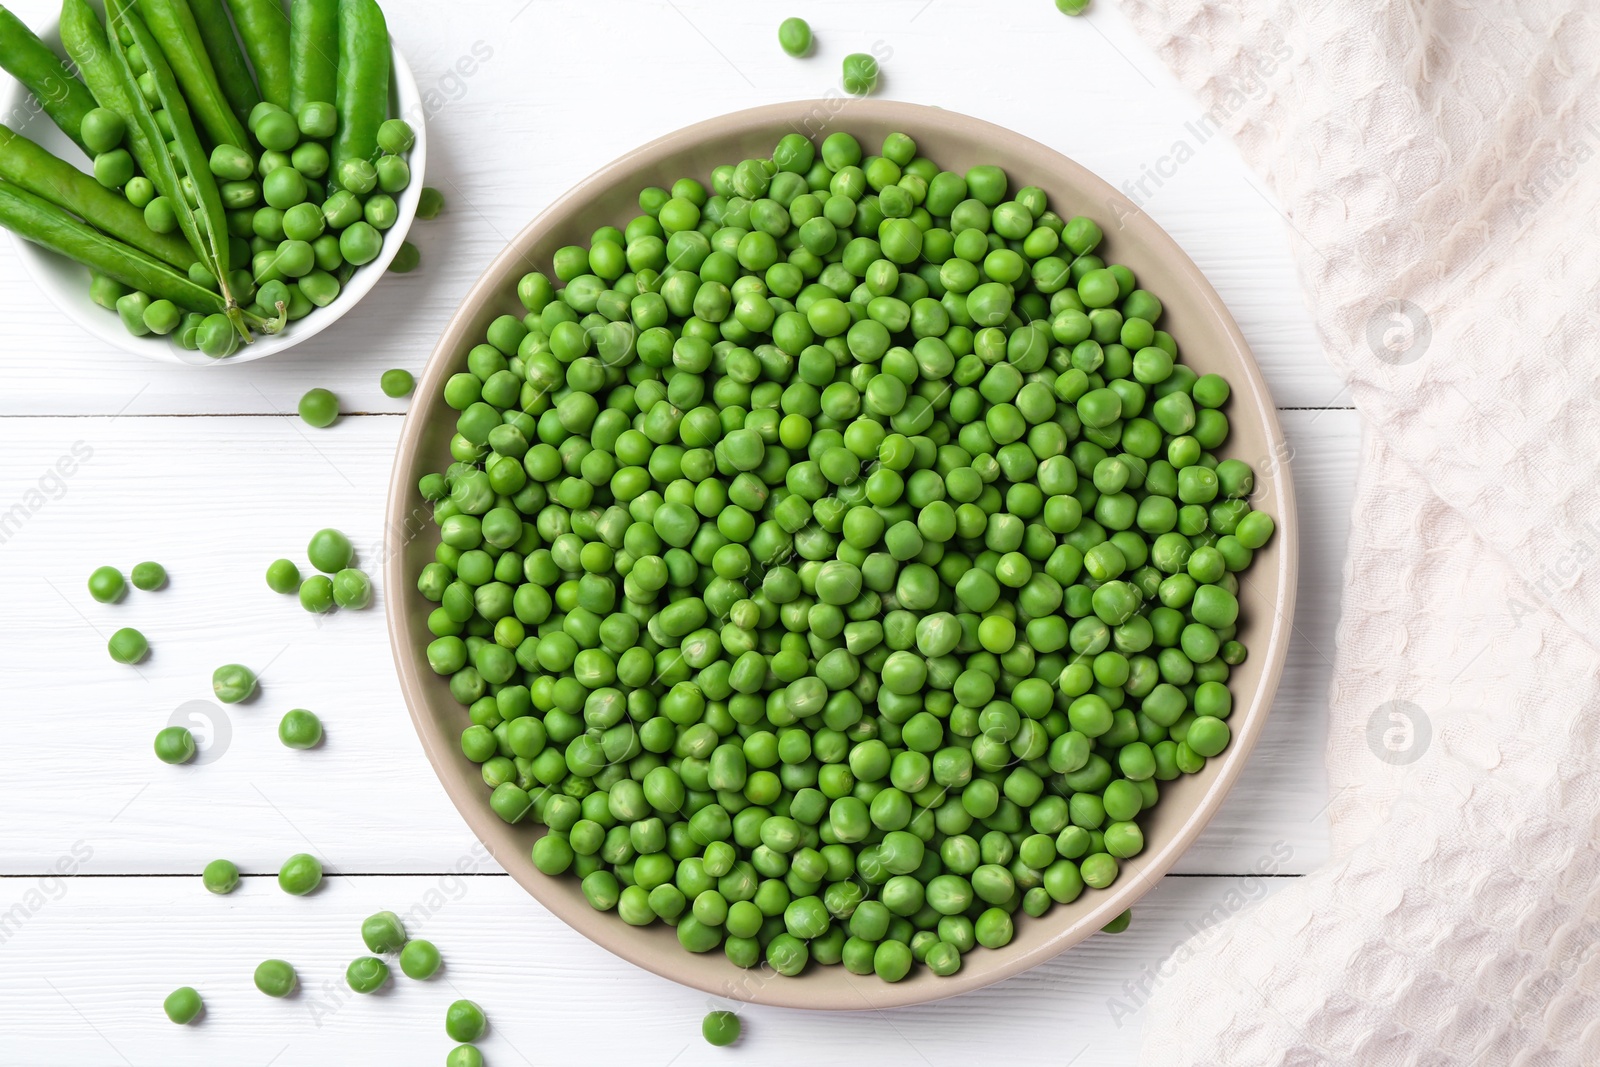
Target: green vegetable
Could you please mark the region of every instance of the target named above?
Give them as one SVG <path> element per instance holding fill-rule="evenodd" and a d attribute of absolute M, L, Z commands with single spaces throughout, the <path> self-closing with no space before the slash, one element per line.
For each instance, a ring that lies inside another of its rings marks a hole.
<path fill-rule="evenodd" d="M 67 65 L 8 9 L 0 4 L 0 65 L 28 90 L 58 127 L 91 157 L 96 153 L 82 137 L 84 119 L 96 108 L 96 99 Z"/>
<path fill-rule="evenodd" d="M 843 78 L 843 87 L 848 94 L 856 96 L 866 96 L 872 94 L 876 89 L 879 77 L 879 66 L 877 60 L 868 53 L 853 53 L 845 57 L 842 64 Z"/>
<path fill-rule="evenodd" d="M 341 608 L 357 610 L 363 609 L 370 605 L 372 597 L 371 581 L 365 573 L 356 568 L 344 568 L 335 574 L 332 581 L 332 591 L 336 605 Z"/>
<path fill-rule="evenodd" d="M 778 39 L 781 47 L 789 56 L 802 57 L 810 52 L 813 42 L 812 30 L 805 19 L 798 17 L 786 18 L 779 26 Z"/>
<path fill-rule="evenodd" d="M 91 573 L 87 583 L 91 597 L 100 603 L 114 603 L 122 598 L 126 590 L 126 582 L 120 570 L 109 566 L 102 566 Z"/>
<path fill-rule="evenodd" d="M 425 940 L 408 940 L 400 950 L 399 961 L 402 972 L 410 978 L 417 980 L 426 980 L 437 972 L 441 962 L 440 953 L 432 943 Z"/>
<path fill-rule="evenodd" d="M 402 369 L 392 369 L 384 372 L 380 379 L 380 388 L 385 395 L 391 398 L 400 398 L 411 395 L 415 386 L 415 378 L 409 371 Z"/>
<path fill-rule="evenodd" d="M 326 574 L 335 574 L 348 568 L 354 556 L 353 545 L 345 534 L 335 529 L 325 528 L 314 533 L 307 545 L 307 556 L 313 566 Z"/>
<path fill-rule="evenodd" d="M 399 156 L 410 151 L 415 142 L 415 132 L 407 121 L 397 118 L 385 119 L 379 126 L 375 138 L 378 147 L 392 160 L 399 160 Z"/>
<path fill-rule="evenodd" d="M 226 0 L 259 84 L 261 99 L 288 110 L 292 108 L 290 57 L 290 23 L 279 0 Z"/>
<path fill-rule="evenodd" d="M 313 388 L 303 395 L 298 406 L 298 411 L 301 418 L 310 425 L 320 428 L 325 428 L 334 422 L 338 414 L 338 399 L 331 391 L 321 388 Z"/>
<path fill-rule="evenodd" d="M 31 241 L 85 265 L 97 273 L 129 287 L 167 299 L 184 308 L 200 312 L 221 311 L 225 305 L 222 296 L 200 286 L 147 253 L 101 233 L 43 199 L 7 181 L 0 181 L 0 225 Z"/>
<path fill-rule="evenodd" d="M 346 977 L 347 983 L 352 990 L 361 994 L 369 994 L 375 992 L 388 983 L 390 975 L 388 965 L 377 957 L 359 957 L 347 967 Z"/>
<path fill-rule="evenodd" d="M 451 1050 L 447 1055 L 444 1067 L 483 1067 L 484 1061 L 482 1054 L 476 1047 L 470 1044 L 462 1044 Z"/>
<path fill-rule="evenodd" d="M 247 132 L 220 86 L 194 15 L 186 0 L 136 0 L 150 36 L 160 49 L 182 93 L 183 99 L 213 144 L 229 144 L 242 149 L 249 145 Z M 154 72 L 159 65 L 152 63 L 149 68 Z M 135 34 L 135 42 L 145 47 Z M 162 77 L 156 75 L 158 86 Z"/>
<path fill-rule="evenodd" d="M 126 123 L 116 112 L 97 106 L 85 115 L 81 127 L 82 139 L 90 155 L 97 155 L 119 147 L 126 132 Z"/>
<path fill-rule="evenodd" d="M 291 78 L 289 110 L 297 114 L 309 102 L 333 102 L 337 95 L 339 64 L 339 0 L 293 0 L 290 9 L 290 74 Z"/>
<path fill-rule="evenodd" d="M 240 874 L 237 866 L 231 861 L 224 859 L 216 859 L 207 864 L 203 871 L 202 879 L 204 887 L 213 894 L 224 895 L 232 892 L 240 883 Z"/>
<path fill-rule="evenodd" d="M 280 721 L 278 732 L 281 743 L 292 749 L 310 749 L 319 744 L 323 737 L 323 728 L 319 718 L 312 712 L 302 709 L 293 709 L 285 713 Z"/>
<path fill-rule="evenodd" d="M 404 927 L 398 915 L 391 911 L 383 911 L 370 916 L 362 922 L 361 929 L 362 940 L 369 950 L 376 954 L 386 954 L 400 951 L 407 942 Z"/>
<path fill-rule="evenodd" d="M 122 95 L 135 111 L 124 115 L 156 149 L 139 161 L 156 187 L 173 206 L 180 227 L 210 278 L 216 280 L 224 308 L 213 313 L 233 328 L 240 339 L 249 340 L 251 326 L 269 330 L 282 326 L 242 312 L 231 290 L 228 233 L 219 191 L 208 167 L 208 157 L 197 134 L 176 75 L 163 56 L 164 44 L 201 92 L 210 67 L 203 54 L 196 56 L 198 32 L 187 9 L 174 6 L 182 0 L 140 0 L 155 13 L 164 32 L 161 45 L 127 0 L 107 0 L 108 40 L 130 39 L 147 69 L 136 77 L 127 49 L 111 47 Z M 214 140 L 245 148 L 243 131 L 221 102 L 202 96 L 198 105 Z M 201 350 L 219 358 L 231 353 L 233 343 L 214 325 L 201 333 Z M 170 146 L 138 79 L 146 79 L 171 131 Z M 198 207 L 191 209 L 188 198 L 191 193 Z M 210 125 L 228 127 L 218 134 Z M 181 306 L 190 306 L 172 297 Z"/>
<path fill-rule="evenodd" d="M 153 591 L 159 589 L 167 582 L 167 572 L 161 564 L 153 562 L 142 562 L 134 566 L 131 573 L 132 584 L 137 588 L 143 591 Z"/>
<path fill-rule="evenodd" d="M 1075 16 L 1083 14 L 1089 6 L 1091 0 L 1056 0 L 1056 5 L 1059 11 L 1070 16 Z"/>
<path fill-rule="evenodd" d="M 141 632 L 131 627 L 125 627 L 114 632 L 108 642 L 108 651 L 112 659 L 120 663 L 132 665 L 142 661 L 148 653 L 149 647 L 148 642 Z"/>
<path fill-rule="evenodd" d="M 315 613 L 325 613 L 334 607 L 333 587 L 331 579 L 323 575 L 314 575 L 305 580 L 299 587 L 299 600 L 305 610 Z"/>
<path fill-rule="evenodd" d="M 474 1002 L 465 999 L 452 1002 L 447 1009 L 445 1028 L 449 1037 L 457 1042 L 474 1042 L 480 1039 L 486 1031 L 487 1021 L 482 1009 Z"/>
<path fill-rule="evenodd" d="M 186 986 L 179 988 L 168 995 L 163 1002 L 163 1009 L 168 1018 L 174 1023 L 182 1025 L 192 1022 L 201 1014 L 203 1007 L 202 999 L 195 989 Z"/>
<path fill-rule="evenodd" d="M 262 101 L 255 79 L 245 58 L 223 0 L 186 0 L 194 21 L 205 53 L 210 59 L 217 82 L 235 118 L 242 124 L 246 124 L 251 110 Z"/>
<path fill-rule="evenodd" d="M 322 864 L 314 857 L 307 854 L 295 854 L 284 861 L 278 874 L 279 887 L 291 895 L 302 896 L 314 891 L 322 881 L 323 873 Z"/>
<path fill-rule="evenodd" d="M 436 218 L 443 210 L 445 206 L 445 199 L 441 191 L 436 188 L 425 186 L 421 192 L 416 213 L 417 219 L 430 220 Z"/>
<path fill-rule="evenodd" d="M 213 672 L 212 683 L 214 693 L 219 700 L 227 704 L 241 703 L 254 695 L 257 685 L 256 675 L 248 668 L 239 664 L 228 664 L 218 668 Z"/>
<path fill-rule="evenodd" d="M 336 98 L 339 120 L 331 155 L 333 173 L 343 179 L 342 163 L 349 160 L 371 161 L 379 154 L 378 134 L 387 114 L 390 80 L 390 47 L 384 15 L 375 0 L 338 0 L 339 64 Z"/>
<path fill-rule="evenodd" d="M 254 973 L 254 985 L 264 994 L 277 998 L 285 997 L 294 991 L 299 982 L 293 966 L 283 960 L 269 959 L 258 965 Z"/>
<path fill-rule="evenodd" d="M 709 1044 L 720 1047 L 731 1045 L 741 1037 L 742 1025 L 740 1019 L 734 1012 L 721 1010 L 709 1012 L 704 1018 L 702 1024 L 702 1035 Z M 786 50 L 797 55 L 803 53 L 803 49 L 799 52 L 791 51 L 786 45 Z"/>
<path fill-rule="evenodd" d="M 196 745 L 192 734 L 187 728 L 179 726 L 170 726 L 158 732 L 154 741 L 154 750 L 157 757 L 163 762 L 176 765 L 188 762 L 195 755 Z"/>

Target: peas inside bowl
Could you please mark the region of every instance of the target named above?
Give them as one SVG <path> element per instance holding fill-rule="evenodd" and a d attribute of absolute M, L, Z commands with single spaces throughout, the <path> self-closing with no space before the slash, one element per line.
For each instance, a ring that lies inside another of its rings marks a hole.
<path fill-rule="evenodd" d="M 844 1009 L 931 1001 L 1013 975 L 1112 923 L 1167 870 L 1222 801 L 1262 726 L 1285 654 L 1294 589 L 1293 503 L 1270 399 L 1233 322 L 1191 262 L 1144 216 L 1105 216 L 1116 194 L 1079 167 L 1015 133 L 929 108 L 875 102 L 774 105 L 696 126 L 639 149 L 582 184 L 523 232 L 470 294 L 431 360 L 403 435 L 390 500 L 390 583 L 418 592 L 390 599 L 391 632 L 407 702 L 435 767 L 468 821 L 533 895 L 598 943 L 661 974 L 722 995 L 791 1006 Z M 750 981 L 754 966 L 793 980 Z"/>
<path fill-rule="evenodd" d="M 323 220 L 349 192 L 332 192 L 320 213 L 307 200 L 313 175 L 329 154 L 321 141 L 333 116 L 277 114 L 265 122 L 265 135 L 251 123 L 248 154 L 225 143 L 213 151 L 208 164 L 221 190 L 223 207 L 237 215 L 246 210 L 245 199 L 282 217 L 286 226 L 264 228 L 277 243 L 285 268 L 303 279 L 303 303 L 295 300 L 297 317 L 276 334 L 253 329 L 254 341 L 239 344 L 225 362 L 241 362 L 277 353 L 326 329 L 373 287 L 399 252 L 417 210 L 426 160 L 425 113 L 415 81 L 397 48 L 385 41 L 389 70 L 388 115 L 405 118 L 415 136 L 400 164 L 388 163 L 389 175 L 372 174 L 375 192 L 380 181 L 396 192 L 373 198 L 371 222 L 360 218 L 363 204 L 357 203 L 353 220 L 333 212 L 338 225 Z M 12 234 L 12 239 L 26 268 L 57 307 L 100 339 L 119 348 L 157 360 L 207 365 L 219 360 L 179 345 L 181 309 L 159 298 L 143 320 L 157 330 L 136 337 L 109 306 L 129 289 L 102 277 L 92 282 L 84 265 Z M 93 160 L 43 113 L 25 87 L 9 80 L 0 93 L 14 130 L 76 169 L 119 186 L 148 219 L 159 219 L 165 199 L 156 195 L 142 175 L 122 184 L 116 168 L 133 166 L 122 148 L 102 153 Z M 312 240 L 295 240 L 320 235 L 350 234 L 348 262 L 363 264 L 341 282 L 324 268 L 332 264 L 333 249 L 302 264 L 292 262 L 303 253 L 311 258 Z M 60 23 L 33 27 L 46 47 L 64 55 Z M 113 113 L 98 107 L 90 117 L 122 125 Z M 285 286 L 285 280 L 255 271 L 263 285 Z M 95 20 L 103 20 L 103 6 L 91 0 L 89 9 Z M 234 268 L 249 271 L 257 264 L 236 261 Z M 362 176 L 354 175 L 352 188 L 363 188 Z M 129 307 L 130 321 L 139 319 L 138 308 Z M 150 225 L 168 227 L 171 218 Z M 248 243 L 241 230 L 236 243 Z M 232 121 L 231 113 L 214 121 Z"/>

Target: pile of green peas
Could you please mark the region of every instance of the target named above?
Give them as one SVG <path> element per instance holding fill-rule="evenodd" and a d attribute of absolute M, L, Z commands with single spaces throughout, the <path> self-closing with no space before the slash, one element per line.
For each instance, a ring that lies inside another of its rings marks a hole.
<path fill-rule="evenodd" d="M 421 478 L 441 540 L 417 587 L 433 603 L 426 659 L 468 713 L 460 744 L 505 822 L 543 824 L 532 860 L 547 875 L 576 875 L 590 904 L 636 926 L 671 924 L 684 948 L 798 976 L 812 963 L 900 981 L 919 963 L 940 976 L 958 972 L 965 952 L 1010 943 L 1018 912 L 1034 917 L 1111 883 L 1145 844 L 1139 815 L 1157 803 L 1162 783 L 1197 772 L 1230 742 L 1228 673 L 1247 656 L 1237 636 L 1239 575 L 1275 531 L 1271 516 L 1251 509 L 1252 468 L 1214 454 L 1228 439 L 1227 382 L 1181 364 L 1158 298 L 1101 255 L 1102 231 L 1090 217 L 1061 218 L 1038 187 L 1016 188 L 998 166 L 943 171 L 896 132 L 872 156 L 842 131 L 820 143 L 785 135 L 769 159 L 752 159 L 640 193 L 640 215 L 553 254 L 553 279 L 536 270 L 517 286 L 526 315 L 497 318 L 443 391 L 458 417 L 448 470 Z"/>

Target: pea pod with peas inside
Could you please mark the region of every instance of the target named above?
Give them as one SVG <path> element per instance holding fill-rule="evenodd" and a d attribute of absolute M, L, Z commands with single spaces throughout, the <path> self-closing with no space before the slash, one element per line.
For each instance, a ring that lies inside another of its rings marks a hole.
<path fill-rule="evenodd" d="M 93 271 L 158 298 L 167 299 L 187 310 L 208 314 L 225 313 L 226 305 L 222 296 L 193 282 L 184 274 L 132 247 L 105 235 L 52 204 L 8 182 L 0 180 L 0 225 L 31 241 L 89 266 Z"/>
<path fill-rule="evenodd" d="M 63 131 L 89 155 L 94 155 L 82 139 L 81 130 L 84 117 L 96 107 L 96 99 L 66 64 L 8 9 L 0 4 L 0 66 L 10 73 L 35 96 L 42 108 Z"/>
<path fill-rule="evenodd" d="M 176 80 L 149 28 L 142 22 L 129 0 L 108 0 L 108 39 L 120 42 L 125 34 L 140 51 L 173 135 L 170 149 L 154 151 L 152 160 L 158 171 L 148 176 L 175 209 L 178 224 L 199 258 L 199 265 L 215 280 L 224 304 L 222 313 L 240 339 L 249 342 L 251 326 L 272 333 L 284 325 L 282 311 L 276 321 L 243 310 L 231 291 L 229 234 L 219 191 L 209 168 L 209 161 Z M 125 93 L 133 98 L 134 117 L 148 137 L 166 146 L 159 123 L 141 91 L 126 49 L 115 46 L 112 51 Z M 217 330 L 206 334 L 215 342 L 207 348 L 226 355 Z"/>
<path fill-rule="evenodd" d="M 168 235 L 159 234 L 150 229 L 141 210 L 22 135 L 0 125 L 0 178 L 81 218 L 103 232 L 184 271 L 198 261 L 185 241 Z"/>
<path fill-rule="evenodd" d="M 248 147 L 248 134 L 234 112 L 218 81 L 194 17 L 185 0 L 137 0 L 137 6 L 150 37 L 163 54 L 189 109 L 213 144 L 230 144 L 242 149 Z M 142 42 L 139 47 L 145 48 L 147 64 L 149 51 Z"/>

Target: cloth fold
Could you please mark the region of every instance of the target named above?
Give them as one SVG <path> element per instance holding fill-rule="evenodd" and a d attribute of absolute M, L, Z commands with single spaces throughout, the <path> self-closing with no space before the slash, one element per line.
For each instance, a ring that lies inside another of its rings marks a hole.
<path fill-rule="evenodd" d="M 1150 1064 L 1600 1063 L 1600 493 L 1600 98 L 1600 11 L 1574 0 L 1532 0 L 1514 5 L 1421 0 L 1356 5 L 1282 0 L 1122 0 L 1137 29 L 1235 140 L 1280 199 L 1318 333 L 1365 424 L 1329 711 L 1332 862 L 1228 923 L 1157 993 L 1148 1016 L 1144 1061 Z"/>

